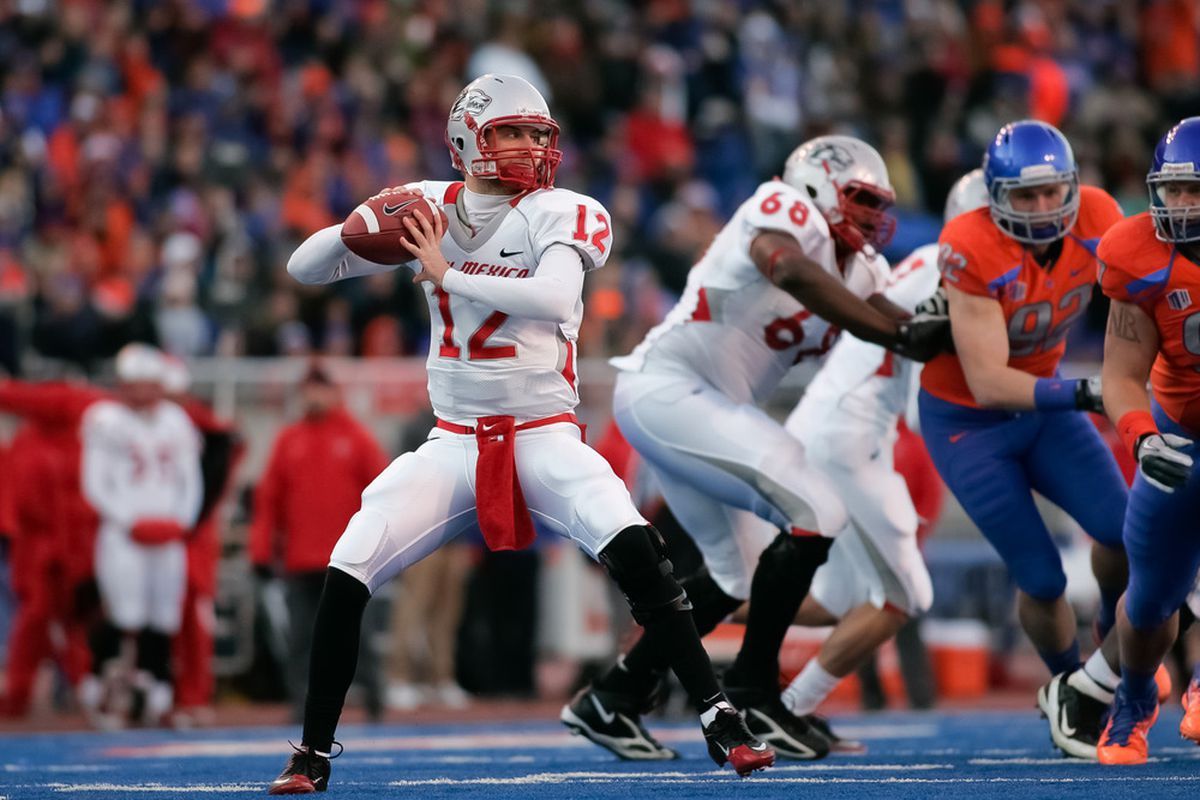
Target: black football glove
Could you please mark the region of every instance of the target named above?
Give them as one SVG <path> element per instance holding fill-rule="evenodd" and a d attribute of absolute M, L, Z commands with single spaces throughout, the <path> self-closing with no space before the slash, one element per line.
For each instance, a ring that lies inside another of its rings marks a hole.
<path fill-rule="evenodd" d="M 1075 389 L 1075 405 L 1077 409 L 1098 414 L 1104 414 L 1100 375 L 1078 380 Z"/>
<path fill-rule="evenodd" d="M 1142 436 L 1135 449 L 1140 471 L 1150 484 L 1167 493 L 1172 493 L 1177 488 L 1182 486 L 1188 481 L 1193 469 L 1193 457 L 1182 450 L 1192 445 L 1193 441 L 1174 434 L 1161 434 L 1155 433 Z"/>
<path fill-rule="evenodd" d="M 939 286 L 935 292 L 916 306 L 914 313 L 918 315 L 948 316 L 948 300 L 944 286 Z"/>
<path fill-rule="evenodd" d="M 926 362 L 942 352 L 948 351 L 952 341 L 949 318 L 943 315 L 936 316 L 924 314 L 918 314 L 912 318 L 898 322 L 896 342 L 891 349 L 898 354 L 915 361 Z"/>

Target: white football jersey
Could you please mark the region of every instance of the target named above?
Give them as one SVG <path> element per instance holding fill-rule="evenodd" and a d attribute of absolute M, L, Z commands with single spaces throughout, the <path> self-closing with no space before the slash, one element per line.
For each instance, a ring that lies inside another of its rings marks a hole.
<path fill-rule="evenodd" d="M 203 491 L 200 463 L 201 437 L 185 411 L 175 403 L 164 400 L 145 412 L 138 412 L 119 402 L 104 399 L 91 405 L 82 419 L 82 488 L 87 499 L 100 516 L 104 526 L 127 530 L 143 518 L 170 518 L 189 528 L 194 524 L 200 509 Z"/>
<path fill-rule="evenodd" d="M 509 415 L 521 422 L 571 411 L 577 405 L 576 344 L 584 307 L 580 296 L 570 319 L 563 324 L 508 316 L 482 303 L 424 284 L 431 317 L 431 340 L 427 363 L 429 397 L 436 416 L 449 422 L 470 425 L 480 416 Z M 440 248 L 451 268 L 469 274 L 493 275 L 517 280 L 534 275 L 544 252 L 553 244 L 567 244 L 581 254 L 585 270 L 601 268 L 613 250 L 610 219 L 604 207 L 594 199 L 569 190 L 554 188 L 525 193 L 473 235 L 460 217 L 462 183 L 427 181 L 409 185 L 444 206 L 449 226 Z"/>
<path fill-rule="evenodd" d="M 824 217 L 802 192 L 778 180 L 762 184 L 751 198 L 742 204 L 689 274 L 684 294 L 662 323 L 654 328 L 630 355 L 612 359 L 613 366 L 626 371 L 684 373 L 701 377 L 735 401 L 760 404 L 766 400 L 789 369 L 804 358 L 826 353 L 839 331 L 807 309 L 791 295 L 770 283 L 749 256 L 752 241 L 760 231 L 771 230 L 789 233 L 799 242 L 806 255 L 844 283 L 851 292 L 862 298 L 883 290 L 887 275 L 887 263 L 881 256 L 857 254 L 847 260 L 844 276 L 835 261 L 834 243 Z"/>
<path fill-rule="evenodd" d="M 837 441 L 837 447 L 854 457 L 872 454 L 889 445 L 894 436 L 897 420 L 908 406 L 920 373 L 920 364 L 899 356 L 879 346 L 845 334 L 808 386 L 799 405 L 788 419 L 787 426 L 809 448 L 819 450 L 820 440 Z M 936 290 L 939 280 L 937 244 L 929 244 L 917 249 L 899 264 L 891 274 L 885 296 L 899 306 L 911 311 Z"/>

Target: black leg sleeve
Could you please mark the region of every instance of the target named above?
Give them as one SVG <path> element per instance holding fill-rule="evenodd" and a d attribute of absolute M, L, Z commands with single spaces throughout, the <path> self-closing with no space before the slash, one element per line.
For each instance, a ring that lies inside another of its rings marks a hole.
<path fill-rule="evenodd" d="M 726 686 L 766 688 L 777 688 L 779 679 L 778 655 L 788 628 L 792 624 L 804 598 L 808 593 L 815 572 L 827 558 L 833 539 L 815 536 L 795 536 L 783 531 L 763 553 L 753 576 L 747 623 L 743 644 L 733 665 L 725 676 Z"/>
<path fill-rule="evenodd" d="M 328 754 L 331 750 L 337 723 L 356 670 L 362 619 L 370 595 L 366 586 L 358 580 L 331 566 L 327 571 L 325 584 L 318 607 L 313 635 L 308 688 L 306 697 L 302 743 L 320 752 Z"/>
<path fill-rule="evenodd" d="M 637 526 L 621 531 L 600 555 L 601 560 L 628 600 L 634 617 L 644 628 L 648 647 L 647 660 L 654 663 L 668 663 L 688 693 L 703 710 L 721 698 L 722 694 L 692 618 L 692 607 L 687 594 L 675 578 L 661 535 L 652 528 Z"/>

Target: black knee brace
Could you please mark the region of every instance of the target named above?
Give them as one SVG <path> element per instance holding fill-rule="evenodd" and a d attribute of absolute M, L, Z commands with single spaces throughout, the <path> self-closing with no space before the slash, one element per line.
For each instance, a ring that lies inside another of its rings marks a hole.
<path fill-rule="evenodd" d="M 673 575 L 673 567 L 669 559 L 665 542 L 659 532 L 651 526 L 631 526 L 618 534 L 599 554 L 599 559 L 627 599 L 634 619 L 642 626 L 666 612 L 689 611 L 693 608 L 687 594 Z"/>
<path fill-rule="evenodd" d="M 785 586 L 807 575 L 808 582 L 818 568 L 827 560 L 829 551 L 835 539 L 818 536 L 796 536 L 786 532 L 781 532 L 762 553 L 755 572 L 754 580 L 758 581 L 760 576 L 780 586 Z"/>

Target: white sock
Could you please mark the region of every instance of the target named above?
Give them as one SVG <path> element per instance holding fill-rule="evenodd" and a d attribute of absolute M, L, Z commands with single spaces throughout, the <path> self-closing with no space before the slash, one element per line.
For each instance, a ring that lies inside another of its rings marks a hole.
<path fill-rule="evenodd" d="M 736 710 L 727 702 L 723 700 L 716 703 L 702 713 L 700 716 L 702 727 L 706 727 L 713 722 L 719 710 L 723 709 Z"/>
<path fill-rule="evenodd" d="M 1098 648 L 1085 663 L 1083 667 L 1070 675 L 1066 681 L 1069 685 L 1089 696 L 1106 703 L 1112 703 L 1120 679 L 1107 662 Z"/>
<path fill-rule="evenodd" d="M 1115 691 L 1120 682 L 1120 676 L 1111 667 L 1103 656 L 1101 650 L 1097 649 L 1084 664 L 1083 669 L 1095 682 L 1104 688 Z"/>
<path fill-rule="evenodd" d="M 820 664 L 817 657 L 813 657 L 801 672 L 784 691 L 782 697 L 783 702 L 794 715 L 801 716 L 813 713 L 837 686 L 842 679 L 828 673 Z"/>

